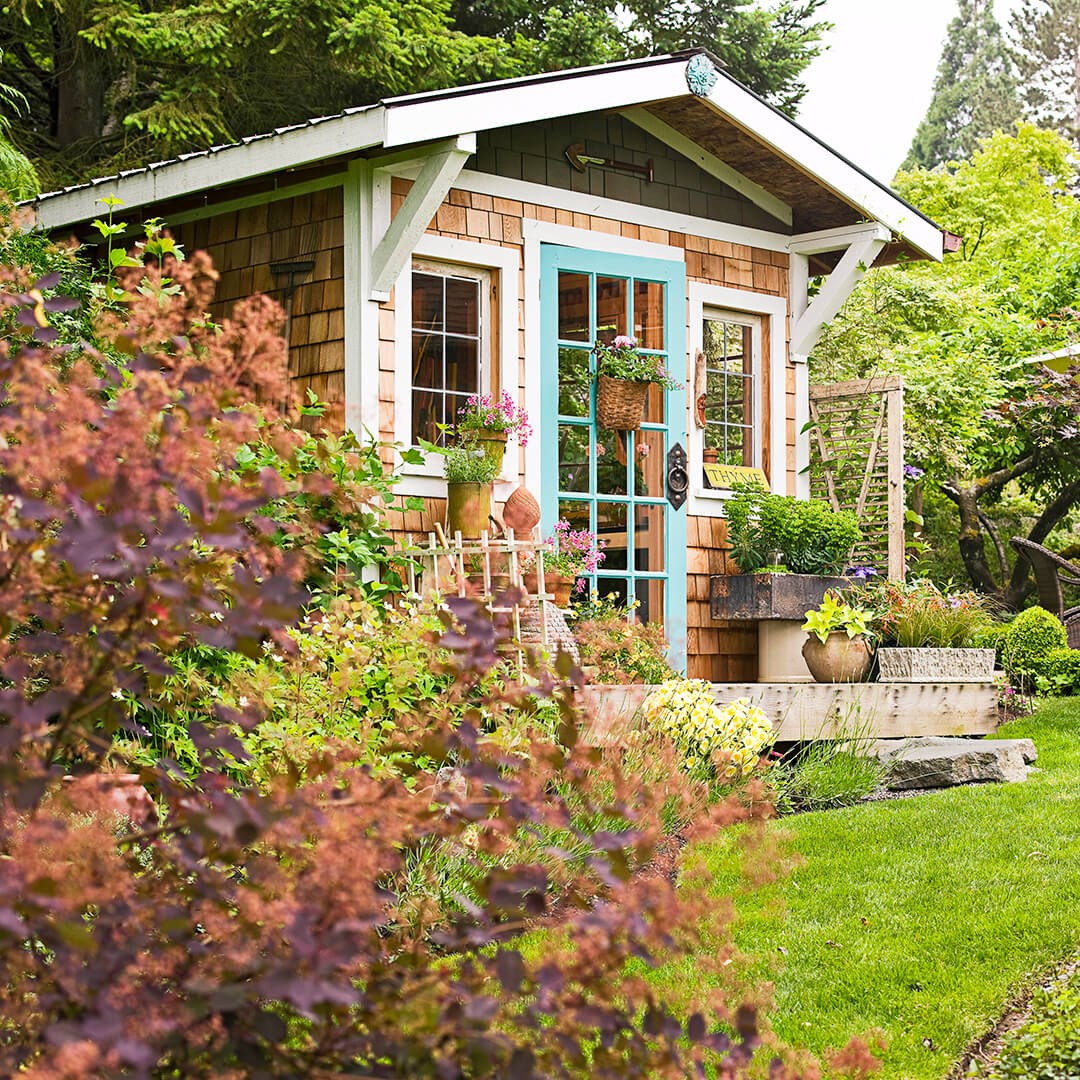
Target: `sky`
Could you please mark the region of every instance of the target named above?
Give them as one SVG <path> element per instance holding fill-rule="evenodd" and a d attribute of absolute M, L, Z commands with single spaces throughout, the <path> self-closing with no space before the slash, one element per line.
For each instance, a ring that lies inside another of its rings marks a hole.
<path fill-rule="evenodd" d="M 829 48 L 810 65 L 804 76 L 809 89 L 797 118 L 809 130 L 871 174 L 888 183 L 906 155 L 915 131 L 928 106 L 947 26 L 956 13 L 956 0 L 827 0 L 821 15 L 836 26 L 825 38 Z M 1021 0 L 995 0 L 995 13 L 1004 26 Z"/>

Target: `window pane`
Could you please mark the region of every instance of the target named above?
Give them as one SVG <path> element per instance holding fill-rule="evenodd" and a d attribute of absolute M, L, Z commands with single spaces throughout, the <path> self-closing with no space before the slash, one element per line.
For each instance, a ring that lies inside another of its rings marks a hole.
<path fill-rule="evenodd" d="M 663 623 L 664 611 L 664 582 L 660 580 L 645 579 L 636 581 L 635 598 L 639 602 L 634 614 L 638 622 L 645 623 Z"/>
<path fill-rule="evenodd" d="M 653 423 L 664 423 L 666 391 L 657 384 L 651 383 L 647 392 L 643 416 L 644 422 Z"/>
<path fill-rule="evenodd" d="M 707 355 L 705 416 L 707 425 L 704 442 L 705 447 L 718 449 L 720 463 L 732 465 L 753 465 L 753 405 L 756 392 L 751 349 L 752 327 L 712 318 L 703 322 L 703 344 Z"/>
<path fill-rule="evenodd" d="M 559 414 L 569 416 L 588 416 L 590 411 L 590 396 L 592 381 L 590 369 L 590 352 L 584 349 L 568 348 L 559 348 Z"/>
<path fill-rule="evenodd" d="M 480 285 L 478 279 L 446 278 L 445 327 L 447 333 L 477 336 L 479 333 Z"/>
<path fill-rule="evenodd" d="M 620 608 L 625 608 L 629 594 L 629 588 L 628 581 L 624 578 L 613 578 L 598 576 L 595 583 L 595 588 L 602 600 L 609 600 Z"/>
<path fill-rule="evenodd" d="M 609 343 L 615 336 L 627 334 L 628 281 L 624 278 L 598 277 L 596 282 L 597 338 Z"/>
<path fill-rule="evenodd" d="M 479 386 L 479 343 L 476 339 L 459 338 L 447 336 L 445 340 L 446 366 L 446 389 L 461 393 L 477 393 Z"/>
<path fill-rule="evenodd" d="M 591 529 L 590 516 L 590 502 L 570 499 L 559 499 L 559 517 L 568 521 L 575 530 L 586 530 Z"/>
<path fill-rule="evenodd" d="M 662 283 L 637 281 L 634 286 L 634 334 L 642 348 L 661 350 L 665 349 L 664 334 L 664 287 Z"/>
<path fill-rule="evenodd" d="M 597 502 L 597 538 L 605 543 L 605 558 L 601 566 L 605 571 L 628 569 L 627 558 L 628 545 L 627 530 L 627 503 Z"/>
<path fill-rule="evenodd" d="M 589 490 L 589 475 L 591 428 L 585 425 L 564 425 L 559 425 L 559 491 L 584 492 Z"/>
<path fill-rule="evenodd" d="M 438 276 L 413 272 L 412 281 L 412 324 L 414 329 L 443 330 L 443 278 Z"/>
<path fill-rule="evenodd" d="M 634 531 L 635 571 L 662 572 L 664 568 L 664 524 L 665 506 L 661 504 L 652 505 L 638 504 L 634 511 Z"/>
<path fill-rule="evenodd" d="M 564 340 L 590 342 L 589 275 L 563 272 L 558 274 L 558 330 L 559 338 Z"/>
<path fill-rule="evenodd" d="M 666 458 L 663 432 L 641 429 L 634 434 L 634 472 L 635 492 L 638 496 L 665 497 L 665 476 Z"/>
<path fill-rule="evenodd" d="M 625 495 L 627 491 L 627 449 L 628 433 L 619 432 L 597 427 L 596 432 L 596 442 L 595 449 L 597 457 L 596 477 L 597 493 L 611 495 Z"/>
<path fill-rule="evenodd" d="M 442 422 L 442 395 L 437 392 L 424 390 L 414 390 L 412 397 L 412 439 L 414 443 L 422 439 L 432 442 L 439 442 L 441 437 L 437 425 Z"/>
<path fill-rule="evenodd" d="M 412 382 L 414 386 L 436 389 L 443 385 L 442 360 L 443 338 L 439 335 L 414 332 L 412 339 L 413 360 L 412 365 Z"/>

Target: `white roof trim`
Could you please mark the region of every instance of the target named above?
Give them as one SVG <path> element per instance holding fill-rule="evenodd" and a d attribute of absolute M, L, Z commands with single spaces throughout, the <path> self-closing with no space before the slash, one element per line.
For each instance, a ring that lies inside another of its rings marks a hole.
<path fill-rule="evenodd" d="M 705 99 L 724 117 L 803 171 L 808 173 L 842 199 L 863 211 L 869 219 L 880 222 L 930 258 L 940 261 L 943 253 L 942 231 L 882 185 L 872 179 L 782 114 L 748 91 L 720 70 L 717 80 Z"/>
<path fill-rule="evenodd" d="M 392 149 L 484 130 L 588 111 L 616 110 L 689 95 L 686 74 L 689 57 L 682 55 L 613 64 L 397 98 L 246 140 L 40 197 L 34 202 L 39 224 L 50 230 L 89 220 L 101 213 L 100 196 L 110 193 L 131 207 L 162 201 L 380 146 Z M 711 91 L 703 99 L 732 122 L 876 222 L 880 222 L 930 258 L 941 259 L 942 237 L 939 229 L 900 199 L 720 70 Z"/>

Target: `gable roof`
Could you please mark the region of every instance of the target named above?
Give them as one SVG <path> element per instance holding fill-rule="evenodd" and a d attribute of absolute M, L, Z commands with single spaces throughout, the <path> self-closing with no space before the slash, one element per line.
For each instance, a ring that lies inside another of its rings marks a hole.
<path fill-rule="evenodd" d="M 938 227 L 894 192 L 733 79 L 704 49 L 396 97 L 145 166 L 42 195 L 31 201 L 41 227 L 58 230 L 99 216 L 104 193 L 120 198 L 126 207 L 144 206 L 358 154 L 372 156 L 479 131 L 588 112 L 632 109 L 724 162 L 793 208 L 795 232 L 819 231 L 869 220 L 880 222 L 900 238 L 893 248 L 914 257 L 941 259 L 943 238 Z"/>

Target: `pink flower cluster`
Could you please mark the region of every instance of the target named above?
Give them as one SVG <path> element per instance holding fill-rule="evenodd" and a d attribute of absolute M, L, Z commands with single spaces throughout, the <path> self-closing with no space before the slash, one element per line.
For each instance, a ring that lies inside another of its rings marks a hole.
<path fill-rule="evenodd" d="M 595 573 L 605 557 L 603 552 L 604 542 L 598 540 L 595 534 L 589 530 L 574 530 L 567 520 L 562 519 L 555 524 L 555 536 L 545 541 L 544 564 L 546 570 L 575 576 Z M 583 582 L 578 581 L 578 592 L 584 587 Z"/>
<path fill-rule="evenodd" d="M 503 390 L 497 402 L 491 394 L 471 395 L 466 399 L 466 406 L 459 410 L 459 430 L 472 431 L 479 434 L 485 431 L 505 432 L 516 436 L 520 445 L 525 448 L 533 433 L 526 409 L 518 405 L 507 390 Z"/>

